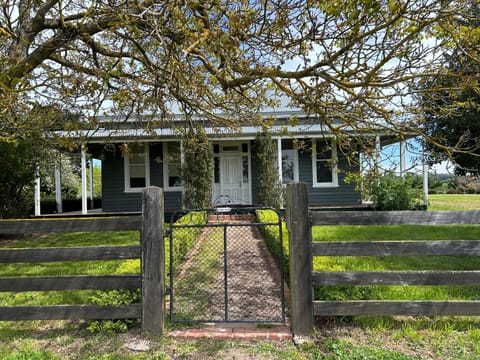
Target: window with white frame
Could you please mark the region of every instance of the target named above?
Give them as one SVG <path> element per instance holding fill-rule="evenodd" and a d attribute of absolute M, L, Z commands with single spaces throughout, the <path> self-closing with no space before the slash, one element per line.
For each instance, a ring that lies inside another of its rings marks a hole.
<path fill-rule="evenodd" d="M 142 145 L 137 145 L 132 147 L 124 157 L 125 181 L 125 191 L 130 192 L 140 191 L 150 185 L 149 172 L 149 149 L 147 143 Z"/>
<path fill-rule="evenodd" d="M 180 142 L 166 142 L 163 147 L 164 181 L 164 188 L 167 190 L 181 190 L 182 186 L 181 171 L 181 146 Z"/>
<path fill-rule="evenodd" d="M 313 179 L 313 186 L 316 187 L 338 186 L 337 161 L 336 143 L 334 139 L 317 139 L 312 141 Z"/>

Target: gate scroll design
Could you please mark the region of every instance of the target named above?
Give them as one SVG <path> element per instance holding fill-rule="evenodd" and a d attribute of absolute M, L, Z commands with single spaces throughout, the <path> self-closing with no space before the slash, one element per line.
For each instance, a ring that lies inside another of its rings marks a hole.
<path fill-rule="evenodd" d="M 224 208 L 176 212 L 173 216 L 170 225 L 170 322 L 234 322 L 285 323 L 284 277 L 282 259 L 282 219 L 276 210 L 268 208 Z M 277 259 L 269 250 L 264 239 L 265 232 L 274 233 L 279 240 L 280 255 Z M 258 222 L 255 213 L 260 210 L 270 212 L 271 222 Z"/>

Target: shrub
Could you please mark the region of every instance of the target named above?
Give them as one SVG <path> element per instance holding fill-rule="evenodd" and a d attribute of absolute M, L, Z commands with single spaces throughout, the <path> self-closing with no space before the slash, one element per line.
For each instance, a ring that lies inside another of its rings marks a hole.
<path fill-rule="evenodd" d="M 421 190 L 413 187 L 410 177 L 400 177 L 393 174 L 386 174 L 376 179 L 374 178 L 370 183 L 370 191 L 371 197 L 377 209 L 390 211 L 399 210 L 414 210 L 420 208 L 423 204 L 423 196 Z"/>
<path fill-rule="evenodd" d="M 256 191 L 258 204 L 264 206 L 268 206 L 279 209 L 282 204 L 284 196 L 284 190 L 282 185 L 280 182 L 276 162 L 271 160 L 276 159 L 277 153 L 276 146 L 272 140 L 271 135 L 266 128 L 263 132 L 257 135 L 252 153 L 252 158 L 255 163 L 257 172 L 257 187 Z"/>
<path fill-rule="evenodd" d="M 206 212 L 194 211 L 195 212 L 190 212 L 184 215 L 175 222 L 175 226 L 181 226 L 174 230 L 173 246 L 170 250 L 170 241 L 166 242 L 166 253 L 170 253 L 171 250 L 175 264 L 172 264 L 175 266 L 184 259 L 195 243 L 196 240 L 203 230 L 203 228 L 195 225 L 200 225 L 205 224 L 207 215 Z M 167 257 L 167 262 L 169 262 L 169 257 Z M 186 227 L 181 227 L 183 224 Z"/>
<path fill-rule="evenodd" d="M 263 235 L 268 248 L 274 256 L 278 259 L 280 258 L 280 240 L 278 230 L 278 226 L 274 225 L 268 225 L 259 227 Z M 288 283 L 289 277 L 289 239 L 286 224 L 282 221 L 283 255 L 282 261 L 283 263 L 283 267 L 285 278 Z M 275 211 L 271 210 L 258 210 L 256 213 L 257 218 L 260 223 L 273 223 L 278 221 L 278 215 Z"/>
<path fill-rule="evenodd" d="M 123 289 L 121 290 L 101 291 L 103 290 L 95 291 L 89 300 L 94 304 L 102 306 L 111 306 L 128 305 L 140 302 L 141 289 L 128 290 Z M 121 319 L 119 320 L 93 320 L 88 323 L 87 328 L 90 332 L 95 333 L 103 332 L 111 334 L 116 333 L 122 333 L 127 331 L 138 323 L 138 319 Z M 116 273 L 139 273 L 139 260 L 128 260 L 123 262 L 117 269 Z"/>
<path fill-rule="evenodd" d="M 212 182 L 213 162 L 213 152 L 211 144 L 203 128 L 199 127 L 194 128 L 190 127 L 186 132 L 183 141 L 183 152 L 184 156 L 182 168 L 183 185 L 184 189 L 183 196 L 183 204 L 185 208 L 192 209 L 201 209 L 211 207 L 212 197 Z"/>
<path fill-rule="evenodd" d="M 82 206 L 82 199 L 78 198 L 67 198 L 62 200 L 62 208 L 63 212 L 70 212 L 77 211 L 81 210 Z M 51 197 L 46 198 L 41 200 L 41 214 L 52 214 L 57 212 L 57 208 L 56 199 Z M 94 198 L 94 208 L 102 208 L 102 198 Z M 88 198 L 87 203 L 88 209 L 91 209 L 91 202 Z"/>
<path fill-rule="evenodd" d="M 124 305 L 128 305 L 139 302 L 141 290 L 137 289 L 135 290 L 123 290 L 97 291 L 91 298 L 92 302 L 97 305 L 111 305 L 115 306 Z M 88 323 L 87 328 L 90 332 L 95 333 L 101 332 L 110 333 L 118 333 L 125 332 L 138 323 L 138 319 L 123 319 L 119 320 L 95 320 Z"/>

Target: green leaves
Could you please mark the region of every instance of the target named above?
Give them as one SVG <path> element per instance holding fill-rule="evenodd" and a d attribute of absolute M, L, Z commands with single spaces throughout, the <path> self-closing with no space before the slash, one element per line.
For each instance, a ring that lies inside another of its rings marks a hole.
<path fill-rule="evenodd" d="M 212 201 L 212 183 L 213 161 L 213 152 L 211 144 L 207 137 L 205 131 L 202 127 L 197 126 L 193 127 L 189 127 L 184 136 L 182 145 L 183 152 L 182 178 L 184 189 L 182 202 L 185 208 L 190 209 L 197 209 L 210 208 Z"/>
<path fill-rule="evenodd" d="M 272 207 L 278 209 L 280 208 L 283 202 L 283 187 L 279 180 L 278 170 L 276 166 L 276 161 L 273 160 L 276 158 L 276 147 L 269 132 L 268 128 L 264 128 L 263 132 L 258 134 L 255 140 L 254 147 L 252 154 L 252 159 L 255 165 L 257 181 L 256 190 L 257 193 L 256 198 L 258 205 Z"/>

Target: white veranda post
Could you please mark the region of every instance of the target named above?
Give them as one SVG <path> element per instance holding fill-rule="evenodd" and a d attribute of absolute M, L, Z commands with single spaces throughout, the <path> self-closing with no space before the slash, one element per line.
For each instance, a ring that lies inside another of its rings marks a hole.
<path fill-rule="evenodd" d="M 406 168 L 406 141 L 404 140 L 403 139 L 400 143 L 400 176 L 403 177 L 405 176 Z"/>
<path fill-rule="evenodd" d="M 34 183 L 34 215 L 36 216 L 40 216 L 41 214 L 41 202 L 40 181 L 40 172 L 39 165 L 37 164 Z"/>
<path fill-rule="evenodd" d="M 429 189 L 428 176 L 428 165 L 426 159 L 426 151 L 424 146 L 423 149 L 422 163 L 423 173 L 423 183 L 424 201 L 424 205 L 428 205 L 429 200 L 428 187 Z"/>
<path fill-rule="evenodd" d="M 86 146 L 82 144 L 81 149 L 81 188 L 82 210 L 82 214 L 87 214 L 87 182 L 86 161 Z"/>
<path fill-rule="evenodd" d="M 94 207 L 94 184 L 93 177 L 94 171 L 93 173 L 94 167 L 94 160 L 92 157 L 89 162 L 89 193 L 91 209 L 95 208 Z"/>
<path fill-rule="evenodd" d="M 277 154 L 278 168 L 279 180 L 281 184 L 283 181 L 282 176 L 283 178 L 282 169 L 282 141 L 281 137 L 278 137 L 277 142 Z"/>
<path fill-rule="evenodd" d="M 62 154 L 58 153 L 55 162 L 55 193 L 56 201 L 57 213 L 60 213 L 59 214 L 63 212 L 62 203 L 62 187 L 61 176 L 62 172 L 61 167 L 61 155 Z"/>

